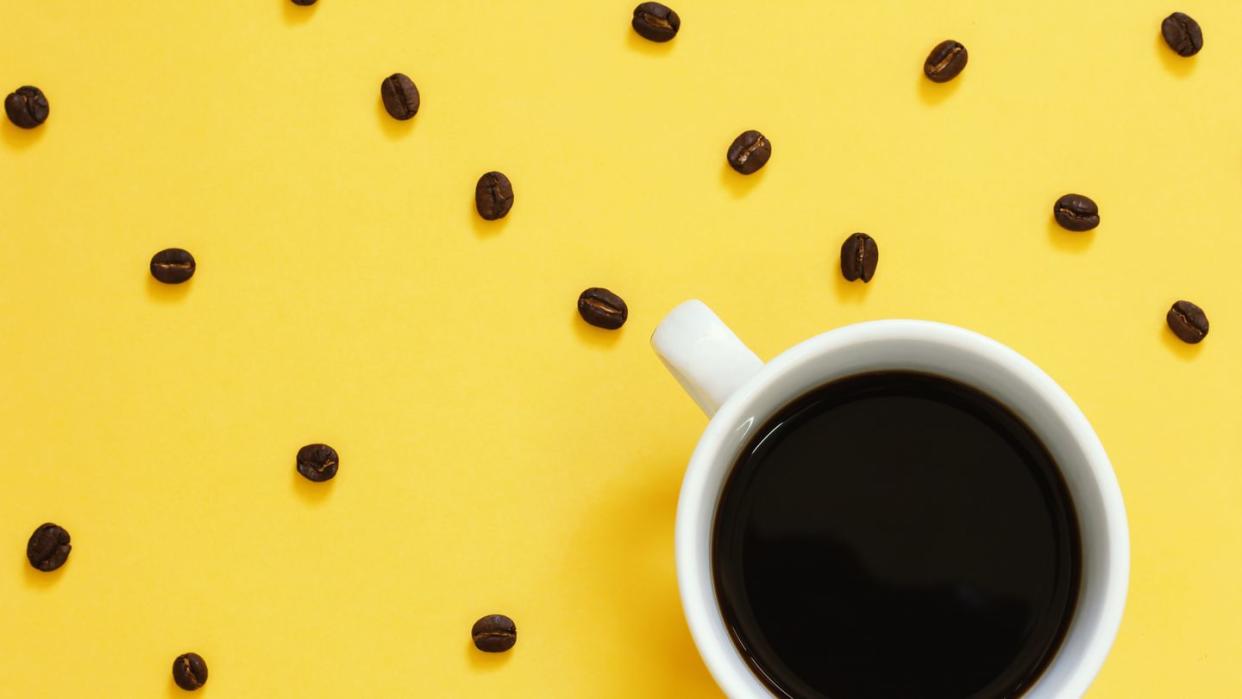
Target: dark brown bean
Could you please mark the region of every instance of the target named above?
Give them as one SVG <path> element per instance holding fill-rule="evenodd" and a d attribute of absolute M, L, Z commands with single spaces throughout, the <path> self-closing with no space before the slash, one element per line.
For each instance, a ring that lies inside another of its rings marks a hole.
<path fill-rule="evenodd" d="M 310 6 L 315 4 L 316 0 L 292 0 L 293 4 L 301 6 Z"/>
<path fill-rule="evenodd" d="M 157 280 L 166 284 L 180 284 L 190 279 L 196 271 L 196 262 L 192 254 L 185 250 L 178 248 L 169 248 L 156 253 L 150 260 L 150 273 Z"/>
<path fill-rule="evenodd" d="M 854 281 L 860 279 L 865 283 L 871 280 L 878 264 L 878 247 L 875 240 L 866 233 L 857 232 L 848 237 L 842 245 L 840 261 L 842 274 L 847 281 Z"/>
<path fill-rule="evenodd" d="M 328 445 L 316 443 L 306 445 L 299 449 L 296 458 L 296 470 L 305 478 L 314 482 L 320 482 L 331 480 L 337 473 L 339 465 L 339 457 L 335 449 Z"/>
<path fill-rule="evenodd" d="M 476 621 L 472 627 L 471 633 L 474 644 L 479 650 L 490 653 L 504 652 L 509 650 L 516 644 L 516 626 L 513 620 L 504 615 L 494 614 L 485 616 Z"/>
<path fill-rule="evenodd" d="M 740 134 L 732 143 L 728 149 L 726 155 L 729 165 L 738 172 L 744 175 L 752 174 L 764 166 L 771 156 L 772 150 L 771 142 L 761 133 L 756 130 L 747 130 Z"/>
<path fill-rule="evenodd" d="M 1200 25 L 1192 17 L 1180 12 L 1174 12 L 1163 20 L 1161 27 L 1162 36 L 1170 48 L 1183 57 L 1189 57 L 1195 55 L 1202 49 L 1204 41 Z"/>
<path fill-rule="evenodd" d="M 680 26 L 680 19 L 677 13 L 668 7 L 658 2 L 645 2 L 638 5 L 633 12 L 632 27 L 640 36 L 654 42 L 667 42 L 676 36 Z"/>
<path fill-rule="evenodd" d="M 482 218 L 489 221 L 503 218 L 510 210 L 514 201 L 514 194 L 511 182 L 507 176 L 499 172 L 494 171 L 486 173 L 480 177 L 476 185 L 475 197 L 476 209 Z"/>
<path fill-rule="evenodd" d="M 196 653 L 190 652 L 178 656 L 174 661 L 172 667 L 172 675 L 175 682 L 182 690 L 192 691 L 201 688 L 206 682 L 208 678 L 208 670 L 205 662 L 201 656 Z"/>
<path fill-rule="evenodd" d="M 383 81 L 381 85 L 381 97 L 385 108 L 389 115 L 398 120 L 408 120 L 415 116 L 419 110 L 421 101 L 419 92 L 415 84 L 407 75 L 400 73 L 395 73 Z"/>
<path fill-rule="evenodd" d="M 1095 228 L 1101 223 L 1098 208 L 1095 202 L 1088 197 L 1078 194 L 1065 194 L 1054 203 L 1054 218 L 1060 226 L 1070 231 L 1079 232 L 1087 231 Z"/>
<path fill-rule="evenodd" d="M 626 321 L 628 316 L 628 309 L 626 303 L 620 297 L 608 290 L 603 288 L 592 287 L 585 290 L 580 294 L 577 305 L 579 313 L 586 322 L 594 326 L 611 330 L 620 328 Z"/>
<path fill-rule="evenodd" d="M 71 550 L 71 536 L 64 528 L 52 523 L 44 523 L 33 532 L 28 541 L 26 554 L 30 565 L 36 569 L 45 572 L 53 571 L 61 567 L 66 562 Z"/>
<path fill-rule="evenodd" d="M 22 86 L 5 98 L 5 110 L 8 117 L 13 124 L 24 129 L 32 129 L 44 123 L 50 114 L 50 105 L 45 95 L 38 87 L 30 86 Z"/>
<path fill-rule="evenodd" d="M 1189 301 L 1180 300 L 1173 304 L 1166 316 L 1167 324 L 1175 335 L 1184 342 L 1192 344 L 1197 344 L 1205 338 L 1209 331 L 1209 324 L 1206 314 L 1200 307 Z"/>
<path fill-rule="evenodd" d="M 956 77 L 966 67 L 968 60 L 968 52 L 964 45 L 954 40 L 945 40 L 935 46 L 931 51 L 925 61 L 924 68 L 925 76 L 932 81 L 938 83 L 946 82 Z"/>

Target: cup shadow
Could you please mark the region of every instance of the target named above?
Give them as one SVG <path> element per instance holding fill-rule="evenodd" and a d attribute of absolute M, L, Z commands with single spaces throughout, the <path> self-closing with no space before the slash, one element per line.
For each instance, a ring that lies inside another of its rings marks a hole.
<path fill-rule="evenodd" d="M 1206 340 L 1197 344 L 1192 344 L 1186 343 L 1177 338 L 1168 326 L 1165 321 L 1160 324 L 1159 332 L 1161 340 L 1171 353 L 1179 359 L 1187 362 L 1192 361 L 1202 352 L 1203 344 Z"/>
<path fill-rule="evenodd" d="M 166 284 L 158 281 L 148 273 L 146 277 L 146 291 L 148 298 L 159 303 L 170 304 L 182 302 L 190 292 L 190 288 L 194 283 L 194 279 L 178 284 Z"/>
<path fill-rule="evenodd" d="M 33 129 L 23 129 L 14 125 L 5 118 L 0 126 L 0 135 L 8 148 L 17 151 L 28 149 L 41 140 L 47 127 L 46 123 Z"/>
<path fill-rule="evenodd" d="M 1082 252 L 1090 248 L 1095 236 L 1095 229 L 1082 232 L 1074 232 L 1061 227 L 1056 221 L 1054 216 L 1050 214 L 1047 220 L 1047 233 L 1049 240 L 1053 247 L 1063 252 L 1074 253 Z"/>
<path fill-rule="evenodd" d="M 667 56 L 674 50 L 674 46 L 678 41 L 678 37 L 666 42 L 653 42 L 642 37 L 635 32 L 628 21 L 625 26 L 626 42 L 629 49 L 635 52 L 649 56 Z"/>
<path fill-rule="evenodd" d="M 615 605 L 609 632 L 619 645 L 639 650 L 653 672 L 677 681 L 677 687 L 670 686 L 668 696 L 685 696 L 677 690 L 705 691 L 716 686 L 702 663 L 685 622 L 677 590 L 673 541 L 680 482 L 689 453 L 676 456 L 664 455 L 655 469 L 644 467 L 638 470 L 659 475 L 616 485 L 589 510 L 581 524 L 570 535 L 566 564 L 575 578 L 575 593 Z M 641 604 L 636 605 L 632 590 L 643 589 Z M 588 551 L 608 551 L 608 556 L 598 559 Z"/>
<path fill-rule="evenodd" d="M 722 163 L 720 178 L 726 190 L 735 198 L 742 198 L 759 185 L 765 175 L 767 168 L 766 166 L 749 175 L 744 175 L 737 172 L 730 166 L 727 160 Z"/>
<path fill-rule="evenodd" d="M 1159 30 L 1155 34 L 1155 49 L 1162 65 L 1169 74 L 1179 78 L 1184 78 L 1192 73 L 1197 62 L 1197 56 L 1185 57 L 1180 56 L 1168 46 Z"/>
<path fill-rule="evenodd" d="M 966 77 L 966 72 L 965 71 L 948 82 L 942 83 L 935 83 L 928 79 L 925 75 L 919 74 L 917 78 L 917 91 L 920 99 L 925 105 L 934 106 L 948 99 L 959 89 L 960 85 Z"/>
<path fill-rule="evenodd" d="M 377 118 L 384 134 L 391 140 L 395 141 L 406 137 L 413 132 L 420 118 L 417 114 L 413 117 L 404 121 L 393 118 L 386 110 L 381 99 L 377 97 L 375 102 Z"/>
<path fill-rule="evenodd" d="M 511 655 L 518 650 L 516 646 L 511 650 L 499 653 L 489 653 L 478 650 L 471 639 L 467 639 L 465 646 L 468 663 L 472 669 L 488 672 L 498 670 L 507 664 Z"/>
<path fill-rule="evenodd" d="M 308 6 L 302 6 L 296 5 L 290 0 L 277 0 L 283 7 L 282 14 L 284 23 L 289 26 L 296 26 L 304 24 L 317 12 L 319 6 L 318 3 Z"/>
<path fill-rule="evenodd" d="M 296 469 L 291 469 L 292 488 L 297 496 L 308 505 L 317 506 L 321 505 L 327 501 L 335 489 L 335 478 L 324 482 L 313 482 L 300 475 Z"/>
<path fill-rule="evenodd" d="M 613 330 L 609 330 L 593 326 L 584 321 L 575 307 L 570 321 L 576 335 L 581 343 L 599 348 L 611 348 L 619 342 L 626 326 Z"/>

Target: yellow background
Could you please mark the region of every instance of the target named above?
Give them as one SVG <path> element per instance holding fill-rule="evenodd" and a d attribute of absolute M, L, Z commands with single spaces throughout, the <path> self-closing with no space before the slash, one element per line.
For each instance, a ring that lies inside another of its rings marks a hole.
<path fill-rule="evenodd" d="M 681 470 L 705 421 L 652 355 L 646 339 L 664 312 L 689 296 L 705 299 L 764 357 L 834 326 L 867 319 L 916 316 L 959 324 L 998 338 L 1044 366 L 1082 405 L 1112 456 L 1129 509 L 1134 560 L 1126 619 L 1092 698 L 1241 695 L 1241 477 L 1242 233 L 1242 5 L 1224 0 L 1180 7 L 1202 22 L 1207 45 L 1196 59 L 1176 58 L 1158 38 L 1165 2 L 868 2 L 676 0 L 683 30 L 668 46 L 641 41 L 628 26 L 632 2 L 425 2 L 326 0 L 307 10 L 281 0 L 1 1 L 0 86 L 40 85 L 52 101 L 51 120 L 34 132 L 0 124 L 0 550 L 0 693 L 7 697 L 176 697 L 168 669 L 178 652 L 197 649 L 210 663 L 209 697 L 715 697 L 678 610 L 671 535 Z M 40 575 L 23 560 L 29 532 L 48 519 L 72 531 L 74 553 L 59 573 Z M 630 323 L 614 334 L 584 326 L 574 311 L 578 292 L 605 285 L 629 301 Z M 856 229 L 878 238 L 882 261 L 871 285 L 845 284 L 836 269 L 840 242 Z M 486 224 L 472 210 L 475 178 L 493 168 L 512 177 L 517 201 L 506 221 Z M 484 657 L 469 646 L 469 625 L 489 611 L 514 616 L 521 640 L 509 655 Z M 749 179 L 725 169 L 724 149 L 745 128 L 760 128 L 775 144 L 768 167 Z M 399 69 L 418 82 L 424 106 L 412 123 L 390 121 L 378 103 L 380 79 Z M 1070 190 L 1096 198 L 1104 221 L 1094 233 L 1070 235 L 1051 224 L 1051 202 Z M 937 87 L 920 75 L 928 49 L 949 36 L 968 45 L 971 62 L 959 80 Z M 1214 325 L 1201 347 L 1180 345 L 1163 325 L 1166 308 L 1179 297 L 1201 304 Z M 343 461 L 335 481 L 315 486 L 294 475 L 294 452 L 312 440 L 334 444 Z M 169 245 L 191 249 L 200 264 L 192 283 L 171 289 L 149 280 L 149 256 Z"/>

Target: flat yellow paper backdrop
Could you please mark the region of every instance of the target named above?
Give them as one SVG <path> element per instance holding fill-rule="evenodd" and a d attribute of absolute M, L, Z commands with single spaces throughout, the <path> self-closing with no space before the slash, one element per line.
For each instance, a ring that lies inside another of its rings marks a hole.
<path fill-rule="evenodd" d="M 1163 47 L 1158 24 L 1173 7 L 1155 2 L 942 3 L 677 0 L 683 31 L 667 46 L 641 41 L 628 27 L 632 2 L 426 2 L 323 0 L 310 9 L 279 0 L 97 2 L 2 0 L 0 88 L 39 84 L 52 100 L 51 120 L 33 133 L 0 124 L 0 425 L 5 463 L 0 472 L 0 694 L 18 697 L 175 697 L 168 669 L 177 653 L 195 649 L 209 661 L 208 697 L 704 697 L 717 695 L 679 614 L 671 537 L 681 470 L 705 421 L 652 355 L 646 339 L 664 312 L 688 297 L 704 298 L 765 358 L 813 334 L 854 321 L 905 316 L 957 323 L 995 337 L 1040 363 L 1085 409 L 1112 456 L 1127 501 L 1133 538 L 1133 577 L 1124 625 L 1092 698 L 1239 696 L 1242 454 L 1242 303 L 1242 4 L 1220 1 L 1181 6 L 1205 27 L 1206 48 L 1188 61 Z M 53 576 L 30 571 L 22 556 L 28 533 L 48 519 L 72 530 L 71 561 Z M 630 303 L 630 323 L 611 335 L 580 323 L 575 296 L 592 285 L 609 286 Z M 843 283 L 836 268 L 840 241 L 858 229 L 878 238 L 882 261 L 871 285 Z M 474 180 L 494 168 L 513 178 L 517 203 L 506 221 L 485 224 L 472 211 Z M 508 656 L 482 656 L 469 647 L 470 623 L 490 611 L 514 616 L 521 640 Z M 724 149 L 746 128 L 762 129 L 775 143 L 770 164 L 748 180 L 725 169 Z M 1095 197 L 1104 222 L 1093 234 L 1069 235 L 1051 224 L 1052 201 L 1069 190 Z M 424 104 L 412 123 L 392 122 L 378 104 L 379 81 L 398 69 L 416 79 Z M 1214 326 L 1201 347 L 1180 345 L 1163 326 L 1166 308 L 1180 296 L 1204 306 Z M 937 87 L 920 76 L 927 50 L 950 36 L 968 45 L 971 62 L 959 80 Z M 314 486 L 293 475 L 295 450 L 313 440 L 337 446 L 343 462 L 336 481 Z M 149 255 L 171 245 L 193 250 L 199 272 L 185 287 L 160 287 L 146 273 Z"/>

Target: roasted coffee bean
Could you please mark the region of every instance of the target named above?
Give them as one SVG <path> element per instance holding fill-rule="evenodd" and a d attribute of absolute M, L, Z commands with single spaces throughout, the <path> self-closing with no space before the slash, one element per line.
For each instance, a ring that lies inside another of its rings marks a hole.
<path fill-rule="evenodd" d="M 150 260 L 150 272 L 155 279 L 165 284 L 179 284 L 188 280 L 194 275 L 196 268 L 196 261 L 188 251 L 178 248 L 169 248 L 156 253 Z"/>
<path fill-rule="evenodd" d="M 513 205 L 514 195 L 511 182 L 503 173 L 493 171 L 486 173 L 480 177 L 476 185 L 475 197 L 476 209 L 482 218 L 489 221 L 503 218 L 509 211 Z"/>
<path fill-rule="evenodd" d="M 319 482 L 330 480 L 336 475 L 339 464 L 339 458 L 335 449 L 325 444 L 308 444 L 298 451 L 296 459 L 296 468 L 299 473 L 310 481 Z"/>
<path fill-rule="evenodd" d="M 1163 20 L 1161 27 L 1162 36 L 1170 48 L 1183 57 L 1193 56 L 1200 51 L 1204 43 L 1201 27 L 1192 17 L 1180 12 L 1174 12 Z"/>
<path fill-rule="evenodd" d="M 293 4 L 301 6 L 307 6 L 314 5 L 317 0 L 292 0 Z"/>
<path fill-rule="evenodd" d="M 1068 230 L 1078 232 L 1088 231 L 1097 227 L 1101 221 L 1096 203 L 1088 197 L 1077 194 L 1065 194 L 1054 203 L 1054 217 L 1058 224 Z"/>
<path fill-rule="evenodd" d="M 1184 300 L 1180 300 L 1173 304 L 1166 316 L 1167 324 L 1177 337 L 1186 343 L 1195 344 L 1203 340 L 1209 332 L 1209 323 L 1206 315 L 1202 309 L 1193 303 Z"/>
<path fill-rule="evenodd" d="M 8 117 L 13 124 L 21 128 L 30 129 L 37 127 L 46 121 L 50 112 L 50 105 L 45 95 L 39 88 L 32 86 L 22 86 L 5 98 L 5 110 Z"/>
<path fill-rule="evenodd" d="M 743 175 L 748 175 L 754 173 L 764 166 L 771 156 L 772 150 L 771 142 L 761 133 L 755 130 L 747 130 L 739 135 L 732 143 L 727 152 L 727 161 L 732 168 Z"/>
<path fill-rule="evenodd" d="M 636 7 L 633 14 L 632 27 L 639 35 L 653 42 L 667 42 L 677 35 L 680 25 L 680 19 L 677 13 L 665 5 L 655 2 L 643 2 Z"/>
<path fill-rule="evenodd" d="M 383 81 L 381 87 L 381 97 L 385 108 L 389 115 L 398 120 L 408 120 L 416 115 L 420 106 L 420 94 L 414 82 L 407 76 L 401 73 L 395 73 Z"/>
<path fill-rule="evenodd" d="M 841 270 L 845 280 L 852 281 L 860 279 L 865 283 L 871 280 L 875 272 L 878 262 L 878 247 L 874 239 L 866 233 L 857 232 L 848 237 L 844 242 L 841 248 Z"/>
<path fill-rule="evenodd" d="M 208 670 L 205 662 L 201 656 L 196 653 L 191 652 L 182 654 L 175 659 L 172 668 L 172 673 L 175 683 L 183 690 L 191 691 L 199 689 L 208 681 Z"/>
<path fill-rule="evenodd" d="M 482 617 L 473 625 L 471 633 L 474 644 L 481 651 L 495 653 L 507 651 L 516 644 L 516 627 L 513 620 L 503 615 L 495 614 Z"/>
<path fill-rule="evenodd" d="M 626 322 L 628 315 L 628 309 L 625 302 L 617 295 L 606 289 L 593 287 L 585 290 L 579 296 L 577 307 L 580 315 L 588 323 L 594 326 L 610 330 L 619 328 Z"/>
<path fill-rule="evenodd" d="M 963 44 L 953 40 L 945 40 L 935 46 L 931 51 L 925 61 L 924 72 L 926 77 L 936 83 L 946 82 L 956 77 L 966 67 L 968 60 L 968 53 Z"/>
<path fill-rule="evenodd" d="M 52 523 L 45 523 L 37 528 L 32 534 L 28 541 L 27 550 L 27 557 L 32 567 L 45 572 L 49 572 L 59 568 L 66 562 L 71 550 L 70 535 L 64 528 Z"/>

